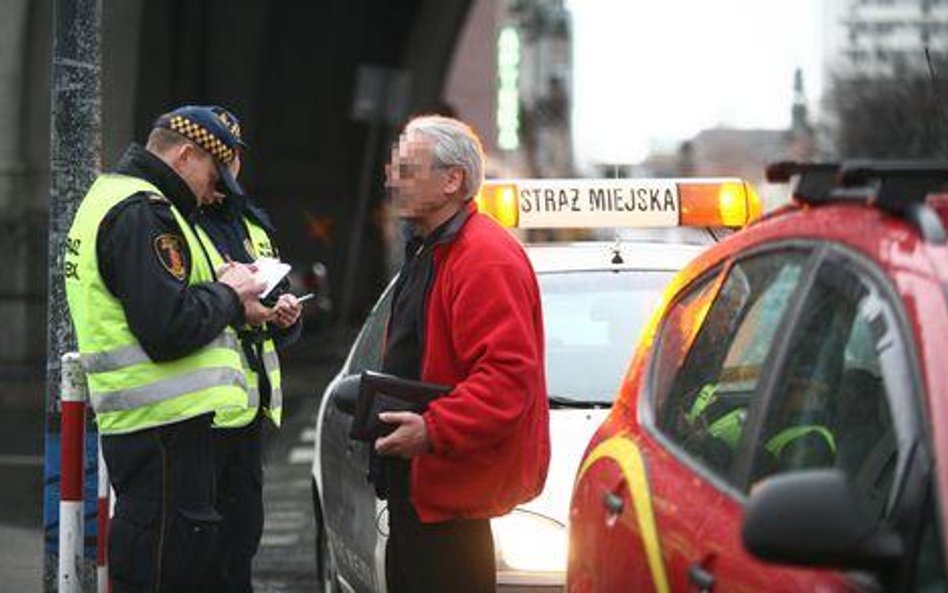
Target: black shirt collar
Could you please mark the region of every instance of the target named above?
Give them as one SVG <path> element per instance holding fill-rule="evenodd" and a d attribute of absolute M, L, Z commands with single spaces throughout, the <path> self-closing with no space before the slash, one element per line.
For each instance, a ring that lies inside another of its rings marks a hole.
<path fill-rule="evenodd" d="M 201 214 L 213 219 L 228 221 L 240 220 L 244 215 L 272 235 L 276 232 L 268 215 L 251 197 L 243 195 L 228 195 L 221 203 L 202 205 L 197 209 Z"/>
<path fill-rule="evenodd" d="M 470 215 L 474 211 L 469 202 L 465 202 L 458 211 L 443 223 L 434 229 L 431 233 L 424 237 L 416 234 L 414 228 L 409 227 L 412 234 L 406 245 L 406 251 L 409 253 L 414 253 L 420 248 L 426 248 L 436 244 L 447 243 L 453 240 Z"/>
<path fill-rule="evenodd" d="M 173 204 L 185 217 L 189 218 L 197 206 L 197 199 L 183 179 L 161 159 L 138 144 L 131 144 L 117 165 L 115 171 L 120 174 L 137 177 L 155 185 Z"/>

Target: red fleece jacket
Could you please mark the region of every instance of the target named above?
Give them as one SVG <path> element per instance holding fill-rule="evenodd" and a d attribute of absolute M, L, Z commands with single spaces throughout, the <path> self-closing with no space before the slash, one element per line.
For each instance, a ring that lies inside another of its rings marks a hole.
<path fill-rule="evenodd" d="M 522 247 L 515 238 L 486 215 L 474 212 L 471 204 L 472 213 L 453 240 L 434 247 L 435 278 L 428 298 L 422 362 L 422 380 L 455 386 L 450 393 L 432 403 L 424 416 L 434 451 L 413 458 L 411 472 L 411 498 L 420 519 L 427 523 L 459 518 L 484 518 L 502 515 L 540 493 L 545 482 L 550 455 L 548 407 L 544 369 L 544 346 L 540 296 L 536 276 Z"/>

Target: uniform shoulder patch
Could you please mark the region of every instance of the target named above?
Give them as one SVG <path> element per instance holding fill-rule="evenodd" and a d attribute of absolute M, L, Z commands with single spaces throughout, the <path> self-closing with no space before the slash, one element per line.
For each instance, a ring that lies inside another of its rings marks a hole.
<path fill-rule="evenodd" d="M 174 277 L 178 280 L 184 280 L 186 274 L 186 270 L 184 252 L 185 243 L 183 237 L 178 235 L 165 233 L 155 237 L 153 245 L 158 260 L 165 269 Z"/>
<path fill-rule="evenodd" d="M 165 203 L 169 203 L 169 200 L 162 195 L 154 193 L 148 192 L 147 195 L 149 201 L 154 202 Z"/>

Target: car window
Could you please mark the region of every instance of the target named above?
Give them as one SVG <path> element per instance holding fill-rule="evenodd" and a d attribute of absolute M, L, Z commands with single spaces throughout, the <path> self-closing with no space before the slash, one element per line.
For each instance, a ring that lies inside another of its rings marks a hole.
<path fill-rule="evenodd" d="M 717 272 L 706 276 L 685 291 L 669 309 L 664 321 L 661 334 L 657 341 L 654 360 L 655 409 L 669 412 L 669 398 L 672 384 L 684 358 L 691 346 L 711 305 Z"/>
<path fill-rule="evenodd" d="M 868 509 L 878 516 L 883 512 L 897 459 L 896 437 L 887 393 L 895 378 L 886 375 L 906 373 L 905 348 L 896 346 L 901 338 L 892 308 L 874 282 L 838 254 L 822 263 L 792 331 L 786 358 L 783 364 L 756 443 L 752 479 L 756 480 L 775 473 L 815 467 L 835 467 L 844 471 Z"/>
<path fill-rule="evenodd" d="M 627 363 L 642 329 L 661 297 L 661 292 L 674 274 L 669 271 L 622 270 L 618 271 L 577 271 L 539 274 L 539 281 L 544 321 L 547 387 L 551 396 L 582 402 L 607 404 L 613 401 Z"/>
<path fill-rule="evenodd" d="M 774 336 L 799 281 L 809 253 L 802 250 L 783 250 L 750 257 L 736 262 L 730 269 L 706 314 L 693 304 L 703 301 L 699 293 L 695 302 L 687 301 L 664 324 L 660 344 L 657 387 L 658 394 L 657 417 L 659 429 L 697 461 L 725 479 L 730 472 L 740 442 L 744 424 Z M 705 317 L 693 341 L 676 335 L 688 324 L 680 321 L 696 315 Z M 685 349 L 683 364 L 676 365 Z"/>
<path fill-rule="evenodd" d="M 358 374 L 365 370 L 381 371 L 381 367 L 385 334 L 391 307 L 391 301 L 393 292 L 390 285 L 375 306 L 364 323 L 363 328 L 357 338 L 347 373 L 352 374 Z"/>

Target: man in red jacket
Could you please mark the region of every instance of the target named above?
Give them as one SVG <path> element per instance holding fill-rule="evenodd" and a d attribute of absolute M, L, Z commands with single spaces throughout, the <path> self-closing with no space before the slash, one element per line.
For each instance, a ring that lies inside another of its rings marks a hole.
<path fill-rule="evenodd" d="M 490 218 L 477 212 L 473 199 L 483 181 L 484 155 L 476 134 L 460 120 L 437 116 L 423 116 L 409 121 L 393 151 L 386 177 L 396 211 L 412 231 L 394 294 L 383 361 L 383 371 L 405 378 L 453 386 L 448 394 L 434 401 L 423 414 L 388 412 L 379 417 L 398 428 L 376 441 L 371 476 L 380 496 L 388 499 L 390 532 L 387 550 L 387 580 L 390 593 L 495 591 L 495 560 L 489 520 L 540 494 L 546 477 L 550 451 L 541 305 L 537 279 L 520 243 Z"/>

